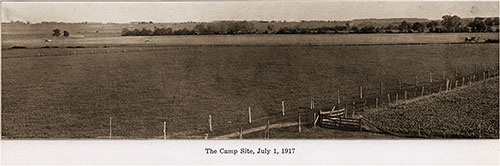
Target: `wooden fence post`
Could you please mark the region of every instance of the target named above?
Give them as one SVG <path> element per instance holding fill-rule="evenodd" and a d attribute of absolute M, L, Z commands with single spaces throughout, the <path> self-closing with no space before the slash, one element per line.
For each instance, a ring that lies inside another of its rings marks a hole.
<path fill-rule="evenodd" d="M 267 121 L 265 132 L 265 139 L 268 139 L 269 137 L 269 121 Z"/>
<path fill-rule="evenodd" d="M 284 101 L 282 101 L 282 116 L 285 116 L 285 110 Z"/>
<path fill-rule="evenodd" d="M 112 137 L 112 117 L 110 117 L 109 124 L 109 139 L 113 138 Z"/>
<path fill-rule="evenodd" d="M 383 81 L 380 81 L 380 87 L 379 85 L 380 94 L 383 94 Z"/>
<path fill-rule="evenodd" d="M 486 74 L 487 73 L 483 72 L 483 80 L 486 80 Z"/>
<path fill-rule="evenodd" d="M 396 93 L 395 104 L 398 104 L 398 93 Z"/>
<path fill-rule="evenodd" d="M 458 80 L 455 80 L 455 88 L 459 87 L 458 86 Z"/>
<path fill-rule="evenodd" d="M 317 117 L 316 113 L 313 113 L 313 122 L 312 120 L 313 124 L 313 127 L 316 128 L 316 115 Z"/>
<path fill-rule="evenodd" d="M 404 96 L 404 100 L 407 100 L 407 91 L 405 89 Z"/>
<path fill-rule="evenodd" d="M 341 91 L 337 90 L 337 102 L 339 105 L 340 101 L 340 92 Z"/>
<path fill-rule="evenodd" d="M 345 107 L 344 113 L 345 111 L 344 115 L 344 118 L 347 118 L 348 105 L 346 102 Z"/>
<path fill-rule="evenodd" d="M 430 72 L 429 75 L 430 83 L 434 82 L 433 81 L 432 76 L 432 72 Z"/>
<path fill-rule="evenodd" d="M 239 139 L 242 139 L 243 137 L 243 131 L 241 127 L 240 128 L 240 132 Z"/>
<path fill-rule="evenodd" d="M 252 108 L 248 107 L 248 113 L 249 123 L 253 122 L 250 120 L 252 119 L 251 116 L 251 109 Z"/>
<path fill-rule="evenodd" d="M 418 76 L 415 76 L 415 86 L 418 86 Z"/>
<path fill-rule="evenodd" d="M 167 137 L 167 130 L 166 125 L 167 127 L 166 122 L 165 120 L 164 122 L 163 129 L 164 139 L 168 138 Z"/>
<path fill-rule="evenodd" d="M 424 86 L 422 86 L 421 98 L 422 97 L 424 96 Z"/>
<path fill-rule="evenodd" d="M 402 87 L 402 83 L 400 78 L 398 80 L 399 84 L 399 88 L 401 91 Z"/>
<path fill-rule="evenodd" d="M 301 121 L 300 112 L 298 115 L 298 131 L 301 132 Z"/>
<path fill-rule="evenodd" d="M 465 77 L 462 77 L 462 86 L 466 85 L 465 84 Z"/>
<path fill-rule="evenodd" d="M 352 114 L 352 118 L 356 117 L 355 116 L 355 109 L 353 109 Z"/>
<path fill-rule="evenodd" d="M 314 108 L 314 101 L 312 97 L 311 96 L 311 100 L 310 109 L 313 110 Z"/>
<path fill-rule="evenodd" d="M 417 93 L 418 95 L 418 87 L 415 87 L 414 94 L 415 99 L 417 96 L 418 98 Z"/>
<path fill-rule="evenodd" d="M 389 107 L 391 105 L 390 98 L 390 94 L 388 93 L 387 95 L 388 103 Z"/>
<path fill-rule="evenodd" d="M 449 79 L 446 79 L 446 91 L 449 91 L 449 81 L 450 83 Z"/>
<path fill-rule="evenodd" d="M 212 118 L 210 114 L 209 116 L 209 121 L 208 119 L 209 123 L 209 131 L 212 132 L 213 131 L 212 124 Z"/>
<path fill-rule="evenodd" d="M 363 97 L 363 88 L 364 87 L 360 86 L 360 99 L 364 98 Z"/>
<path fill-rule="evenodd" d="M 378 106 L 378 102 L 379 102 L 378 98 L 376 98 L 376 103 L 375 108 L 379 107 Z"/>

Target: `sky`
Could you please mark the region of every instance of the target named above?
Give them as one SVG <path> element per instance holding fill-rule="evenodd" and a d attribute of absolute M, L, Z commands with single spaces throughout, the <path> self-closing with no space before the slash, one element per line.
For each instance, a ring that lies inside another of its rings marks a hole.
<path fill-rule="evenodd" d="M 136 21 L 171 22 L 185 22 L 189 21 L 202 22 L 221 20 L 284 20 L 289 21 L 312 20 L 348 20 L 364 18 L 399 18 L 403 17 L 414 18 L 440 19 L 444 15 L 457 15 L 461 17 L 491 17 L 499 15 L 499 1 L 422 1 L 418 2 L 404 1 L 359 1 L 355 2 L 341 1 L 326 1 L 322 0 L 310 1 L 282 1 L 213 1 L 209 2 L 197 1 L 187 2 L 183 1 L 171 2 L 49 2 L 2 2 L 2 22 L 13 20 L 29 21 L 34 23 L 44 21 L 71 22 L 105 22 L 126 23 Z"/>

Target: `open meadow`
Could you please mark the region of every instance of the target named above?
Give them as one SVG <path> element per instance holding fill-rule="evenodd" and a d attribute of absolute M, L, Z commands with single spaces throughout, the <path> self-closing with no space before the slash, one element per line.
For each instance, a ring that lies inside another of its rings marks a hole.
<path fill-rule="evenodd" d="M 465 75 L 478 71 L 497 70 L 499 59 L 499 44 L 454 44 L 376 45 L 345 46 L 322 44 L 321 38 L 316 38 L 318 45 L 309 46 L 297 37 L 294 45 L 280 45 L 280 35 L 268 37 L 267 44 L 245 45 L 230 45 L 234 40 L 225 41 L 219 45 L 171 44 L 146 45 L 142 44 L 116 45 L 105 48 L 101 45 L 70 44 L 81 48 L 48 48 L 2 49 L 2 137 L 7 139 L 66 138 L 105 138 L 109 133 L 109 118 L 112 116 L 113 136 L 128 138 L 162 138 L 163 121 L 167 121 L 168 138 L 201 138 L 208 130 L 208 115 L 212 116 L 214 132 L 210 135 L 220 135 L 238 131 L 242 128 L 265 125 L 267 119 L 275 122 L 295 120 L 297 112 L 303 112 L 309 122 L 313 119 L 308 105 L 313 98 L 317 108 L 329 108 L 337 102 L 337 91 L 342 101 L 353 100 L 359 96 L 359 87 L 363 85 L 365 95 L 376 94 L 381 80 L 387 89 L 397 88 L 399 78 L 404 86 L 413 85 L 417 76 L 419 82 L 427 82 L 431 72 L 435 81 L 443 81 L 443 75 L 448 78 L 456 74 Z M 284 100 L 287 116 L 281 118 L 281 106 Z M 248 124 L 248 106 L 252 111 L 253 124 Z M 210 36 L 200 36 L 205 41 Z"/>

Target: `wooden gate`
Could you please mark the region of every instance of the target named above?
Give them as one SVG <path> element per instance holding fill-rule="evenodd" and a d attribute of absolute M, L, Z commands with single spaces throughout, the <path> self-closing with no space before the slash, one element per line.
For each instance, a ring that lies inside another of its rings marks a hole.
<path fill-rule="evenodd" d="M 325 128 L 339 129 L 348 130 L 357 130 L 361 131 L 362 130 L 361 126 L 362 122 L 361 118 L 347 118 L 346 116 L 345 109 L 336 110 L 332 109 L 332 111 L 320 111 L 319 114 L 319 126 Z"/>

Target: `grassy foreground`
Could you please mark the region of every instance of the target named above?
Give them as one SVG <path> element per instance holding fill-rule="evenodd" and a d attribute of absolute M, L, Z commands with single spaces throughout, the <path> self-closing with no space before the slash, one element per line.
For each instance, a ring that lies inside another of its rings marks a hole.
<path fill-rule="evenodd" d="M 401 104 L 390 108 L 371 109 L 364 112 L 363 116 L 368 119 L 376 125 L 387 131 L 403 136 L 433 138 L 499 138 L 499 82 L 498 77 L 476 83 L 466 87 L 457 89 L 449 92 L 425 97 L 415 101 Z"/>

